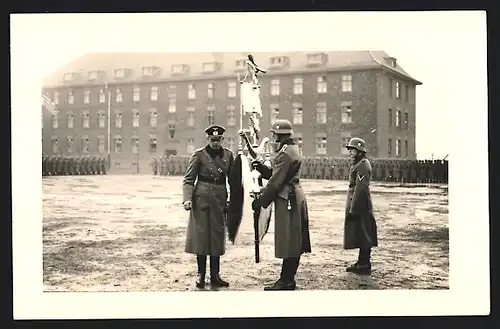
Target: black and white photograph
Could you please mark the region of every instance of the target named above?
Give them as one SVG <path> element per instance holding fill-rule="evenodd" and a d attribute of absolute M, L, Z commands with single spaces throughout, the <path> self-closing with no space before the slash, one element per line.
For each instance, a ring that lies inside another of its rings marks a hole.
<path fill-rule="evenodd" d="M 434 12 L 370 12 L 67 14 L 11 15 L 14 318 L 164 318 L 298 316 L 427 315 L 489 315 L 489 290 L 488 163 L 477 159 L 488 158 L 486 14 L 480 11 Z"/>

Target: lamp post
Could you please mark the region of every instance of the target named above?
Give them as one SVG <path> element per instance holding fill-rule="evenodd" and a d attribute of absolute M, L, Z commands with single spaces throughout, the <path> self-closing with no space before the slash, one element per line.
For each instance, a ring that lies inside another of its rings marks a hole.
<path fill-rule="evenodd" d="M 139 139 L 136 139 L 136 146 L 137 150 L 136 157 L 136 162 L 137 174 L 139 174 Z"/>

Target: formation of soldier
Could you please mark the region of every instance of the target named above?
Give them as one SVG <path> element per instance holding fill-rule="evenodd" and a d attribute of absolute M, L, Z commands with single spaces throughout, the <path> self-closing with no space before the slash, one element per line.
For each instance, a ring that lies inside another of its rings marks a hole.
<path fill-rule="evenodd" d="M 396 182 L 409 183 L 448 183 L 448 160 L 417 160 L 395 159 L 379 159 L 368 157 L 373 169 L 373 176 L 372 181 Z M 301 171 L 301 177 L 305 179 L 347 180 L 349 175 L 349 168 L 351 164 L 351 160 L 347 157 L 325 157 L 313 156 L 304 158 Z M 152 163 L 153 175 L 170 175 L 175 176 L 184 174 L 188 166 L 189 156 L 165 156 L 158 159 L 154 159 Z"/>
<path fill-rule="evenodd" d="M 42 156 L 42 176 L 52 176 L 75 175 L 103 175 L 107 174 L 107 162 L 104 157 L 94 156 L 78 156 L 74 157 L 60 156 Z"/>

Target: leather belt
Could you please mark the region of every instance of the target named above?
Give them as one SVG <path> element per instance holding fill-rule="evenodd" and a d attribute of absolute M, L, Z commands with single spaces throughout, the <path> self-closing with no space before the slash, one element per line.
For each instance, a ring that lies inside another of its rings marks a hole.
<path fill-rule="evenodd" d="M 226 185 L 226 181 L 225 177 L 223 178 L 217 178 L 202 176 L 198 176 L 198 181 L 211 184 L 220 185 Z"/>

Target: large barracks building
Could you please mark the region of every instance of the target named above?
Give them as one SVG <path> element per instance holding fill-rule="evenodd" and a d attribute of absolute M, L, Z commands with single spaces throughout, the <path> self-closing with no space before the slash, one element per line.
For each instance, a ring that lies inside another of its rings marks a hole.
<path fill-rule="evenodd" d="M 43 111 L 43 154 L 67 156 L 95 155 L 107 157 L 110 148 L 110 170 L 141 168 L 139 172 L 151 172 L 151 159 L 166 155 L 187 155 L 206 144 L 204 129 L 211 124 L 223 125 L 226 129 L 225 146 L 237 152 L 240 117 L 240 99 L 238 78 L 245 75 L 247 53 L 90 53 L 77 59 L 44 80 L 43 94 L 50 98 L 57 108 L 57 112 Z M 369 156 L 381 158 L 400 158 L 415 159 L 415 105 L 416 86 L 422 84 L 407 73 L 394 58 L 382 51 L 340 51 L 325 52 L 252 53 L 256 63 L 268 72 L 260 75 L 262 111 L 261 129 L 266 134 L 275 118 L 289 119 L 293 124 L 295 135 L 304 156 L 342 156 L 347 153 L 344 146 L 351 137 L 357 136 L 366 140 Z"/>

